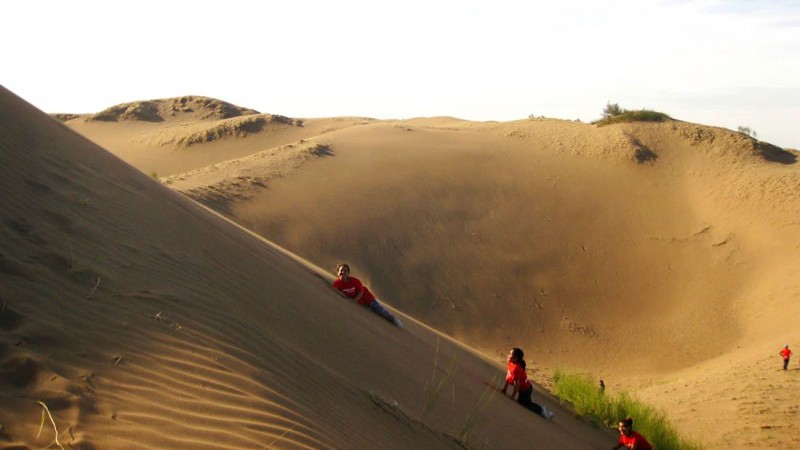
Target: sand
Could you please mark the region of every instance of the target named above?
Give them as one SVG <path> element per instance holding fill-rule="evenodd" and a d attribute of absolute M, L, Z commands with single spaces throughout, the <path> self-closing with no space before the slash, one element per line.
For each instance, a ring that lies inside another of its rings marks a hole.
<path fill-rule="evenodd" d="M 480 404 L 491 380 L 502 376 L 502 365 L 404 315 L 405 329 L 394 328 L 365 309 L 343 300 L 329 289 L 330 275 L 188 199 L 3 90 L 0 96 L 0 136 L 2 177 L 2 300 L 0 354 L 0 448 L 192 448 L 460 448 L 459 443 L 482 447 L 605 448 L 614 437 L 575 419 L 553 399 L 540 392 L 540 399 L 560 415 L 551 423 L 492 393 L 488 403 Z M 451 361 L 456 369 L 441 399 L 430 403 L 431 387 L 441 379 Z M 38 433 L 43 413 L 46 427 Z"/>
<path fill-rule="evenodd" d="M 800 341 L 795 323 L 799 312 L 800 178 L 795 154 L 728 130 L 677 121 L 605 126 L 553 119 L 477 123 L 446 117 L 393 120 L 365 118 L 289 118 L 200 99 L 152 101 L 114 110 L 148 113 L 93 120 L 77 116 L 61 124 L 4 90 L 0 139 L 3 160 L 2 339 L 3 396 L 0 423 L 7 445 L 45 446 L 54 436 L 47 428 L 37 440 L 42 400 L 52 411 L 63 443 L 80 448 L 455 448 L 468 414 L 477 411 L 488 381 L 503 376 L 502 356 L 511 345 L 525 348 L 533 377 L 546 388 L 553 368 L 567 368 L 605 379 L 610 393 L 625 390 L 665 410 L 680 432 L 713 448 L 790 448 L 799 446 L 797 427 L 800 370 L 781 371 L 780 347 Z M 587 426 L 538 386 L 539 398 L 557 411 L 555 422 L 543 421 L 496 394 L 467 441 L 476 448 L 611 448 L 614 434 Z M 407 322 L 401 331 L 332 293 L 327 286 L 337 262 L 343 261 Z M 425 412 L 426 386 L 442 377 L 450 360 L 458 366 L 450 391 Z"/>

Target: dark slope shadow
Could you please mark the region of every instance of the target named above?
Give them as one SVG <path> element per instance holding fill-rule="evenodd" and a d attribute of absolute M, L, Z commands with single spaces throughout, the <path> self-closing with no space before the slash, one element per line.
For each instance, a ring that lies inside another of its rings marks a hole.
<path fill-rule="evenodd" d="M 771 162 L 775 162 L 783 164 L 795 164 L 797 161 L 797 155 L 781 148 L 765 142 L 759 142 L 755 144 L 755 151 L 766 160 Z"/>

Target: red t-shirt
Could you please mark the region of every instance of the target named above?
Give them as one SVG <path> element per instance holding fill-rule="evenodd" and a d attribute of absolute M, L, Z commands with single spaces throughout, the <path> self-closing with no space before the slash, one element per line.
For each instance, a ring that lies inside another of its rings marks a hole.
<path fill-rule="evenodd" d="M 651 444 L 640 434 L 632 430 L 631 433 L 628 437 L 624 434 L 620 434 L 619 444 L 623 445 L 629 449 L 638 450 L 652 450 L 653 448 Z"/>
<path fill-rule="evenodd" d="M 335 279 L 333 283 L 333 287 L 344 294 L 347 298 L 355 298 L 359 292 L 363 292 L 362 296 L 358 301 L 359 304 L 367 306 L 371 304 L 375 299 L 374 295 L 356 278 L 352 277 L 348 277 L 346 281 L 339 278 Z"/>
<path fill-rule="evenodd" d="M 783 358 L 784 359 L 789 359 L 791 355 L 792 351 L 787 348 L 783 348 L 780 353 L 780 354 Z"/>
<path fill-rule="evenodd" d="M 527 375 L 524 368 L 520 365 L 510 361 L 508 363 L 508 369 L 506 379 L 506 383 L 513 384 L 516 380 L 518 383 L 518 392 L 526 392 L 532 388 L 531 384 L 527 378 Z"/>

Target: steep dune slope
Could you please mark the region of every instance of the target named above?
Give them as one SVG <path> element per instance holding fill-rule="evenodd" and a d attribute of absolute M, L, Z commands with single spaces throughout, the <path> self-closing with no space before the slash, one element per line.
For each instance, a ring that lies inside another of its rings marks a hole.
<path fill-rule="evenodd" d="M 491 448 L 601 448 L 609 446 L 613 438 L 573 420 L 559 407 L 556 422 L 543 421 L 504 399 L 494 399 L 468 437 L 460 430 L 471 411 L 476 412 L 487 380 L 501 376 L 503 367 L 407 318 L 406 330 L 390 327 L 365 310 L 338 298 L 328 289 L 326 275 L 288 256 L 263 240 L 171 191 L 4 90 L 0 91 L 0 224 L 0 296 L 3 302 L 0 311 L 0 448 L 40 448 L 56 444 L 82 449 L 165 448 L 175 449 L 224 448 L 459 448 L 450 436 Z M 434 405 L 423 427 L 418 422 L 427 384 L 442 376 L 444 361 L 456 363 L 451 398 Z M 44 404 L 52 415 L 58 436 L 48 420 L 41 436 L 36 436 Z"/>

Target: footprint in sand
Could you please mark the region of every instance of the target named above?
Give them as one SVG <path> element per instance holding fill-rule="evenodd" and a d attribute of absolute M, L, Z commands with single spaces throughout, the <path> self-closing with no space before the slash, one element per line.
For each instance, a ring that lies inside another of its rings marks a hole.
<path fill-rule="evenodd" d="M 27 240 L 35 244 L 43 244 L 47 242 L 39 236 L 33 226 L 27 220 L 6 219 L 4 223 L 7 227 Z"/>
<path fill-rule="evenodd" d="M 24 316 L 20 315 L 10 308 L 6 307 L 4 301 L 0 301 L 3 304 L 0 307 L 0 330 L 5 331 L 11 331 L 17 328 L 24 320 Z"/>
<path fill-rule="evenodd" d="M 24 388 L 34 382 L 42 368 L 40 364 L 29 357 L 16 355 L 0 363 L 0 385 L 10 385 L 16 388 Z"/>

